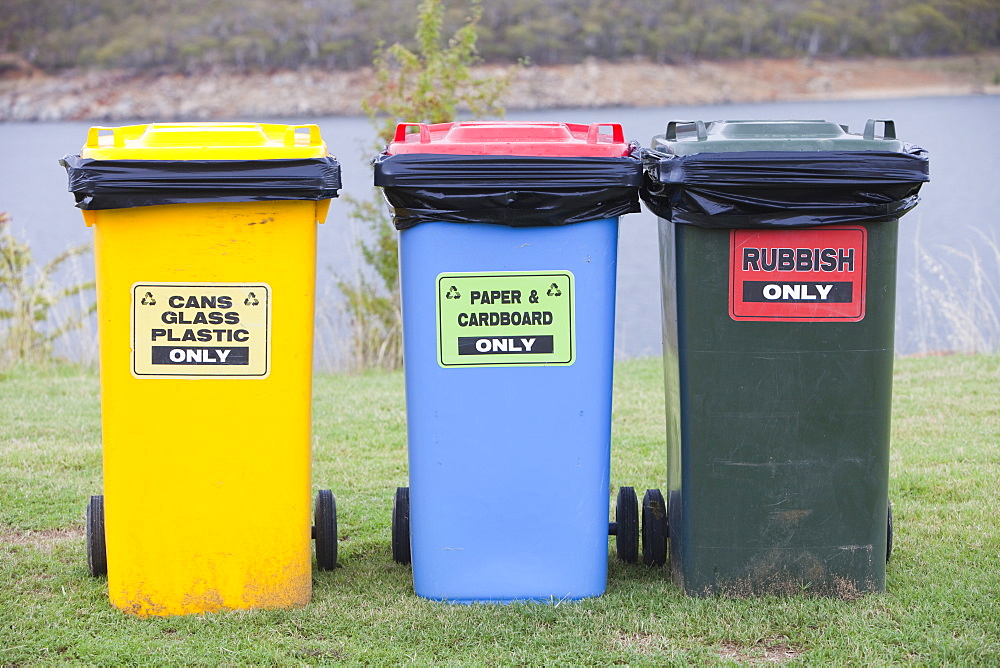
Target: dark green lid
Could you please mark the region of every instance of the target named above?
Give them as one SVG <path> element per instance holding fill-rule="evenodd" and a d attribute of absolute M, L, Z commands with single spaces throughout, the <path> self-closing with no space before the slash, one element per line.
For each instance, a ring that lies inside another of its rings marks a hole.
<path fill-rule="evenodd" d="M 733 120 L 705 122 L 701 121 L 670 121 L 664 134 L 655 136 L 652 141 L 653 149 L 677 155 L 687 155 L 710 152 L 781 151 L 879 151 L 902 152 L 904 143 L 896 139 L 894 121 L 870 119 L 863 134 L 851 134 L 846 126 L 823 120 Z M 883 123 L 883 136 L 876 136 L 876 126 Z"/>

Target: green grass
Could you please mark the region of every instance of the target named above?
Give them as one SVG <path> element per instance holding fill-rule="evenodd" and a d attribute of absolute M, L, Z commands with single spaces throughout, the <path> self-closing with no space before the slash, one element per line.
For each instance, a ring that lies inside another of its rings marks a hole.
<path fill-rule="evenodd" d="M 1000 466 L 1000 355 L 904 358 L 896 362 L 891 481 L 897 542 L 888 571 L 888 592 L 849 601 L 805 597 L 746 599 L 694 599 L 682 597 L 662 571 L 610 562 L 608 592 L 598 599 L 557 605 L 453 606 L 425 601 L 413 595 L 410 570 L 391 562 L 389 519 L 393 489 L 406 481 L 405 416 L 401 373 L 375 373 L 358 377 L 322 375 L 315 380 L 315 482 L 338 496 L 341 569 L 315 574 L 313 603 L 299 610 L 238 612 L 165 619 L 132 619 L 109 606 L 105 580 L 88 577 L 82 525 L 86 498 L 100 491 L 99 383 L 95 373 L 67 367 L 43 370 L 17 369 L 0 378 L 0 653 L 0 665 L 60 663 L 281 664 L 496 664 L 647 665 L 781 661 L 793 664 L 876 665 L 900 663 L 972 665 L 1000 663 L 1000 496 L 997 492 Z M 612 484 L 651 488 L 665 477 L 660 361 L 633 360 L 617 365 Z"/>

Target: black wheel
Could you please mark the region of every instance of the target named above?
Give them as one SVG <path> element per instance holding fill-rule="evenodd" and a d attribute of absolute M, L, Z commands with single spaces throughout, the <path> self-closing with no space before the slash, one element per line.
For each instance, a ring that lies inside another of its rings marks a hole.
<path fill-rule="evenodd" d="M 95 495 L 90 497 L 86 515 L 86 537 L 88 569 L 91 576 L 98 577 L 107 575 L 107 559 L 103 495 Z"/>
<path fill-rule="evenodd" d="M 616 507 L 616 546 L 618 559 L 626 563 L 637 563 L 639 550 L 639 517 L 637 498 L 633 487 L 621 487 L 618 493 Z"/>
<path fill-rule="evenodd" d="M 888 504 L 887 533 L 886 563 L 889 563 L 893 546 L 893 521 L 891 500 Z"/>
<path fill-rule="evenodd" d="M 314 536 L 316 544 L 316 557 L 319 570 L 332 570 L 336 567 L 338 546 L 336 508 L 334 496 L 330 490 L 319 490 L 316 498 Z"/>
<path fill-rule="evenodd" d="M 657 489 L 646 490 L 642 505 L 642 540 L 643 562 L 648 566 L 661 566 L 665 564 L 667 559 L 667 543 L 669 535 L 669 527 L 666 506 L 661 492 Z"/>
<path fill-rule="evenodd" d="M 409 487 L 398 487 L 393 501 L 392 512 L 392 543 L 392 557 L 395 562 L 402 564 L 411 564 L 410 527 L 410 512 Z"/>

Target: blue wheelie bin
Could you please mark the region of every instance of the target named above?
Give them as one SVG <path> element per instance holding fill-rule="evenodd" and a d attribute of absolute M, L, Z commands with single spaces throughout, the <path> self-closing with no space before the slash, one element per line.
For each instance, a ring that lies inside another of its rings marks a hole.
<path fill-rule="evenodd" d="M 616 259 L 619 215 L 637 211 L 641 167 L 635 145 L 625 141 L 619 124 L 574 125 L 561 123 L 465 122 L 432 125 L 404 124 L 376 163 L 375 184 L 383 187 L 399 232 L 408 434 L 409 487 L 397 491 L 393 525 L 394 559 L 412 562 L 415 592 L 422 597 L 459 602 L 576 599 L 600 595 L 605 590 L 608 553 L 608 512 Z"/>

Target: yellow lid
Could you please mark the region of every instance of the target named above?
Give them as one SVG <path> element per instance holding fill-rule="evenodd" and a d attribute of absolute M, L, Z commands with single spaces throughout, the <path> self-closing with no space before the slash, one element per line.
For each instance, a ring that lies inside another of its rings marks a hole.
<path fill-rule="evenodd" d="M 81 151 L 81 157 L 103 160 L 240 160 L 314 158 L 327 156 L 327 147 L 316 124 L 298 125 L 244 123 L 154 123 L 116 127 L 90 127 L 85 145 Z"/>

